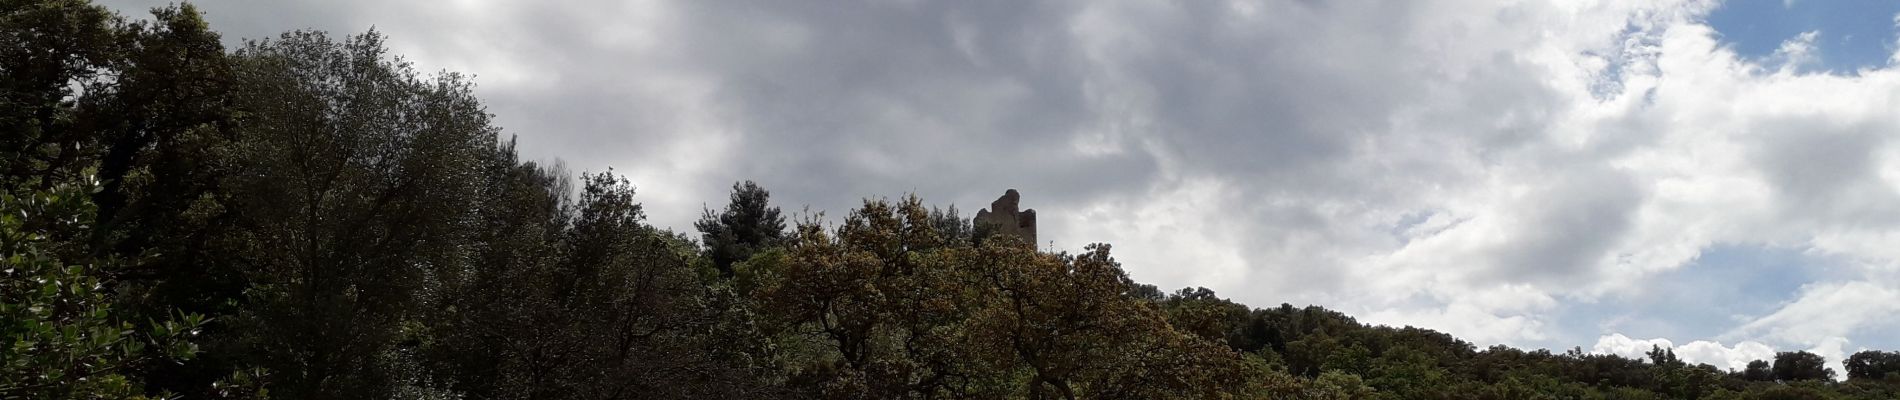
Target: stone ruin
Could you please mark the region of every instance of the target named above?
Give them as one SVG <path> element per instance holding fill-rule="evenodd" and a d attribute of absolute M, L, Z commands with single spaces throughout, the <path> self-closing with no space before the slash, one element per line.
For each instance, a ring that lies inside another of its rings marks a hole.
<path fill-rule="evenodd" d="M 1008 189 L 1005 194 L 993 201 L 988 209 L 979 209 L 972 221 L 973 226 L 981 227 L 988 226 L 994 233 L 1013 235 L 1022 239 L 1024 243 L 1032 246 L 1036 243 L 1036 215 L 1033 209 L 1019 211 L 1020 194 L 1014 189 Z"/>

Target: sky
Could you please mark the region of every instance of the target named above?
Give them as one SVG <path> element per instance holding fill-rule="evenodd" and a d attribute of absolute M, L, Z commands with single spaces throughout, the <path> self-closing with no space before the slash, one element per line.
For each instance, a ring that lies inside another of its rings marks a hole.
<path fill-rule="evenodd" d="M 1043 248 L 1070 251 L 1105 241 L 1135 279 L 1168 289 L 1201 286 L 1255 307 L 1318 304 L 1378 324 L 1435 328 L 1477 343 L 1638 356 L 1652 345 L 1673 347 L 1683 359 L 1733 369 L 1777 351 L 1812 350 L 1835 362 L 1860 349 L 1900 349 L 1900 119 L 1900 70 L 1894 66 L 1900 0 L 1222 1 L 601 0 L 499 1 L 475 0 L 207 0 L 198 5 L 231 46 L 294 29 L 385 33 L 390 47 L 423 70 L 471 73 L 487 106 L 524 155 L 579 171 L 613 170 L 633 180 L 654 224 L 688 230 L 703 207 L 721 207 L 733 181 L 755 179 L 792 215 L 842 215 L 866 198 L 914 195 L 972 213 L 1011 187 L 1038 213 Z M 105 0 L 130 16 L 162 1 Z"/>

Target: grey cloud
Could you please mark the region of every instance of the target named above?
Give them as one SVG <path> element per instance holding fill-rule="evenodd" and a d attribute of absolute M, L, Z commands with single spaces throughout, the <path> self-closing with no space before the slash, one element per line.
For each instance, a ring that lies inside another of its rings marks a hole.
<path fill-rule="evenodd" d="M 299 27 L 352 31 L 375 25 L 431 60 L 474 58 L 477 65 L 511 70 L 467 71 L 492 77 L 526 73 L 532 82 L 485 83 L 477 90 L 531 157 L 560 157 L 579 170 L 653 165 L 679 150 L 667 144 L 711 140 L 677 118 L 697 106 L 715 110 L 717 122 L 737 133 L 716 167 L 684 180 L 689 187 L 642 187 L 643 192 L 686 192 L 683 198 L 718 201 L 730 180 L 757 179 L 783 204 L 843 213 L 863 197 L 918 192 L 933 201 L 979 207 L 1005 187 L 1023 188 L 1027 205 L 1049 212 L 1115 199 L 1136 205 L 1189 179 L 1217 179 L 1233 192 L 1229 204 L 1199 204 L 1194 207 L 1227 207 L 1224 218 L 1250 267 L 1266 273 L 1248 286 L 1308 300 L 1342 287 L 1349 259 L 1391 248 L 1398 240 L 1362 232 L 1363 225 L 1395 224 L 1407 215 L 1432 211 L 1419 194 L 1472 189 L 1487 166 L 1542 154 L 1522 155 L 1560 100 L 1537 80 L 1541 71 L 1512 56 L 1516 41 L 1462 28 L 1431 25 L 1431 14 L 1465 11 L 1447 4 L 1263 1 L 1250 16 L 1220 2 L 1143 3 L 970 1 L 936 2 L 869 1 L 847 4 L 789 1 L 660 3 L 659 17 L 632 18 L 642 3 L 582 2 L 526 5 L 502 3 L 471 11 L 457 5 L 367 2 L 214 3 L 206 7 L 213 22 L 237 35 L 254 37 Z M 1573 266 L 1588 254 L 1557 254 L 1569 241 L 1614 235 L 1614 226 L 1578 225 L 1501 259 L 1507 263 Z M 708 88 L 707 98 L 682 100 L 641 86 L 679 79 Z M 649 205 L 656 220 L 680 226 L 698 213 L 697 204 Z M 635 47 L 601 38 L 616 29 L 652 30 L 654 42 Z M 1067 231 L 1059 238 L 1066 247 L 1100 239 L 1100 232 Z M 1586 213 L 1611 213 L 1610 203 L 1580 203 Z M 1077 142 L 1092 142 L 1113 151 L 1080 152 Z M 497 64 L 481 64 L 483 55 L 507 59 Z"/>
<path fill-rule="evenodd" d="M 1537 60 L 1543 50 L 1604 52 L 1618 64 L 1654 56 L 1636 48 L 1660 42 L 1651 16 L 1694 11 L 1707 5 L 1604 11 L 1623 32 L 1575 39 L 1588 45 L 1549 44 L 1550 23 L 1590 24 L 1539 3 L 1498 6 L 1453 2 L 1250 1 L 1114 2 L 1064 1 L 692 1 L 414 2 L 300 1 L 202 3 L 215 27 L 233 37 L 267 37 L 295 27 L 354 33 L 375 25 L 430 69 L 460 67 L 477 75 L 478 92 L 530 158 L 562 158 L 575 170 L 644 169 L 656 179 L 638 183 L 656 221 L 685 229 L 703 200 L 716 208 L 732 180 L 758 179 L 784 207 L 846 212 L 861 198 L 918 193 L 932 203 L 982 207 L 1007 187 L 1022 189 L 1025 205 L 1045 214 L 1044 233 L 1065 248 L 1114 237 L 1167 237 L 1169 232 L 1104 232 L 1049 224 L 1066 211 L 1072 219 L 1134 219 L 1130 210 L 1179 200 L 1181 216 L 1167 224 L 1102 223 L 1114 229 L 1192 229 L 1209 236 L 1245 264 L 1244 279 L 1213 282 L 1159 248 L 1129 262 L 1136 276 L 1171 276 L 1175 284 L 1225 285 L 1248 303 L 1317 302 L 1335 306 L 1373 303 L 1379 295 L 1353 285 L 1388 278 L 1355 276 L 1367 259 L 1423 246 L 1422 263 L 1459 280 L 1440 292 L 1487 285 L 1532 284 L 1538 293 L 1560 293 L 1609 273 L 1601 261 L 1626 247 L 1655 189 L 1652 177 L 1611 166 L 1615 159 L 1662 144 L 1672 116 L 1656 114 L 1647 100 L 1584 128 L 1583 140 L 1556 137 L 1580 108 L 1618 93 L 1565 92 L 1565 78 L 1620 91 L 1631 76 L 1658 73 L 1654 67 L 1615 65 L 1600 76 L 1559 77 L 1564 61 Z M 1814 135 L 1761 134 L 1748 139 L 1751 156 L 1789 215 L 1814 216 L 1814 225 L 1849 220 L 1897 222 L 1890 208 L 1870 204 L 1896 197 L 1878 174 L 1883 127 L 1849 127 Z M 1474 226 L 1495 222 L 1497 241 L 1473 247 L 1400 236 L 1426 216 L 1445 216 Z M 1521 201 L 1501 201 L 1484 195 L 1516 187 L 1530 192 Z M 1207 187 L 1220 192 L 1193 200 L 1166 196 Z M 107 0 L 124 11 L 147 8 L 152 1 Z M 1144 243 L 1118 243 L 1117 250 L 1134 255 Z M 1791 120 L 1776 133 L 1815 123 Z M 1429 297 L 1400 292 L 1398 303 Z"/>
<path fill-rule="evenodd" d="M 1645 197 L 1640 187 L 1629 177 L 1616 171 L 1599 168 L 1581 167 L 1574 172 L 1553 174 L 1550 184 L 1532 196 L 1524 210 L 1531 210 L 1519 224 L 1522 235 L 1497 252 L 1501 255 L 1492 266 L 1499 274 L 1493 278 L 1508 282 L 1532 282 L 1548 285 L 1561 285 L 1567 282 L 1589 282 L 1598 280 L 1602 258 L 1633 225 L 1634 214 Z"/>
<path fill-rule="evenodd" d="M 1854 228 L 1889 227 L 1900 222 L 1900 210 L 1891 206 L 1900 202 L 1894 188 L 1881 180 L 1878 170 L 1881 163 L 1879 151 L 1886 140 L 1887 127 L 1866 125 L 1844 126 L 1829 118 L 1816 116 L 1803 118 L 1770 119 L 1759 123 L 1751 145 L 1761 173 L 1776 189 L 1780 210 L 1785 219 L 1825 223 L 1829 221 L 1857 221 Z"/>
<path fill-rule="evenodd" d="M 796 2 L 721 3 L 693 1 L 684 13 L 681 36 L 695 39 L 683 58 L 719 78 L 718 102 L 734 111 L 745 136 L 733 172 L 777 184 L 788 199 L 801 200 L 840 212 L 860 196 L 893 195 L 912 190 L 951 197 L 937 200 L 979 205 L 1005 186 L 1024 188 L 1031 201 L 1045 207 L 1073 202 L 1103 191 L 1126 190 L 1128 183 L 1141 184 L 1154 172 L 1154 160 L 1140 152 L 1088 157 L 1069 151 L 1069 139 L 1092 119 L 1083 102 L 1075 51 L 1069 44 L 1064 22 L 1073 11 L 1062 2 L 1023 7 L 1013 2 L 944 2 L 859 4 L 851 7 L 817 7 Z M 769 51 L 774 41 L 797 35 L 796 48 Z"/>

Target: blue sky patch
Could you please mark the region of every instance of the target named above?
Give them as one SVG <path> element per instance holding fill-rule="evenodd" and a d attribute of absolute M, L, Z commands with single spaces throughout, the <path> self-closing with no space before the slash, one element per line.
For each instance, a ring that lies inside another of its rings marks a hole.
<path fill-rule="evenodd" d="M 1845 73 L 1864 68 L 1886 67 L 1893 51 L 1895 39 L 1895 15 L 1900 13 L 1900 0 L 1727 0 L 1707 17 L 1707 23 L 1721 35 L 1721 40 L 1744 58 L 1758 60 L 1771 56 L 1783 43 L 1805 32 L 1819 31 L 1815 43 L 1822 69 Z"/>
<path fill-rule="evenodd" d="M 1798 297 L 1802 285 L 1824 279 L 1832 260 L 1805 254 L 1802 249 L 1751 245 L 1716 245 L 1703 251 L 1697 259 L 1679 268 L 1649 277 L 1649 282 L 1633 293 L 1604 300 L 1595 306 L 1575 306 L 1563 311 L 1556 320 L 1560 332 L 1571 332 L 1578 336 L 1553 338 L 1558 342 L 1572 345 L 1593 343 L 1596 338 L 1586 333 L 1622 333 L 1633 338 L 1668 338 L 1680 345 L 1693 340 L 1713 339 L 1745 323 L 1735 317 L 1759 317 L 1772 313 L 1785 303 Z"/>

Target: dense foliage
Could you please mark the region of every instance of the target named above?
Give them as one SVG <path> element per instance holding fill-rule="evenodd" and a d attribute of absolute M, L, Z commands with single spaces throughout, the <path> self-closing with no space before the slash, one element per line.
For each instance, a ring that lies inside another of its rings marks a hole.
<path fill-rule="evenodd" d="M 1790 351 L 1735 372 L 1685 363 L 1663 348 L 1644 358 L 1476 346 L 1430 329 L 1369 326 L 1320 307 L 1249 308 L 1197 287 L 1169 293 L 1130 280 L 1105 243 L 1074 253 L 1045 253 L 912 197 L 866 201 L 834 226 L 817 216 L 789 225 L 755 182 L 735 183 L 729 205 L 705 212 L 694 236 L 651 226 L 630 182 L 610 172 L 578 174 L 519 159 L 460 74 L 421 75 L 386 49 L 376 33 L 339 38 L 302 30 L 228 50 L 190 5 L 154 10 L 152 18 L 135 23 L 80 0 L 4 0 L 0 2 L 0 320 L 0 398 L 274 398 L 293 399 L 955 398 L 1632 399 L 1888 399 L 1900 397 L 1900 352 L 1854 353 L 1839 377 L 1819 355 Z"/>

